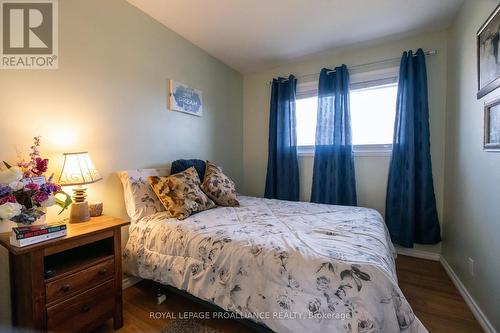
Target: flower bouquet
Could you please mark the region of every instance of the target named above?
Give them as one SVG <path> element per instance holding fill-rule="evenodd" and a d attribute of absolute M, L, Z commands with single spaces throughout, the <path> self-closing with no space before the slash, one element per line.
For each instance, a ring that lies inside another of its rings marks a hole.
<path fill-rule="evenodd" d="M 60 186 L 53 182 L 53 175 L 47 178 L 43 175 L 47 172 L 49 160 L 41 158 L 39 150 L 40 142 L 40 137 L 35 137 L 34 145 L 31 148 L 30 158 L 29 162 L 20 161 L 14 167 L 4 161 L 5 169 L 0 171 L 0 230 L 4 231 L 9 221 L 24 225 L 43 222 L 44 220 L 46 208 L 55 205 L 62 207 L 61 214 L 72 202 L 70 196 L 61 190 Z M 64 198 L 62 199 L 57 197 L 60 193 Z"/>

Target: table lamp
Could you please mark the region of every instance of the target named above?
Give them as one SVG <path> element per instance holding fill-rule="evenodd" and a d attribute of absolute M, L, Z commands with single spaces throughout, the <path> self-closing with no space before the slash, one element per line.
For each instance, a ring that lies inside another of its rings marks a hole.
<path fill-rule="evenodd" d="M 64 161 L 59 181 L 60 185 L 65 186 L 76 186 L 73 190 L 73 204 L 71 205 L 70 218 L 69 222 L 72 223 L 84 222 L 89 220 L 90 216 L 88 203 L 86 200 L 86 189 L 83 185 L 94 183 L 102 179 L 102 178 L 92 162 L 88 153 L 89 152 L 80 152 L 76 153 L 64 153 Z"/>

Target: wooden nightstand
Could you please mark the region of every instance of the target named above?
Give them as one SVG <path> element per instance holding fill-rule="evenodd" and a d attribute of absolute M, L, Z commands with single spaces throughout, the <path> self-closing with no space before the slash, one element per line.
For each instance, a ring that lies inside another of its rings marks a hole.
<path fill-rule="evenodd" d="M 9 250 L 12 315 L 13 327 L 18 328 L 39 331 L 64 332 L 87 332 L 113 317 L 114 328 L 117 329 L 123 326 L 122 295 L 121 239 L 121 227 L 130 224 L 124 220 L 107 216 L 93 218 L 88 222 L 76 224 L 67 223 L 67 236 L 25 247 L 15 247 L 10 245 L 9 239 L 10 233 L 0 234 L 0 244 Z"/>

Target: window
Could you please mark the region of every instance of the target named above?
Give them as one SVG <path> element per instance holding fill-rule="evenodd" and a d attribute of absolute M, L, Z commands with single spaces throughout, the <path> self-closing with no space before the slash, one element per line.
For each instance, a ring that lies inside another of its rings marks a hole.
<path fill-rule="evenodd" d="M 383 151 L 387 153 L 392 145 L 397 93 L 397 77 L 393 74 L 389 76 L 385 74 L 383 78 L 366 80 L 367 76 L 351 80 L 350 101 L 352 139 L 355 151 Z M 297 140 L 300 153 L 312 153 L 315 142 L 317 107 L 317 84 L 308 83 L 298 85 L 296 106 L 297 128 Z"/>
<path fill-rule="evenodd" d="M 317 96 L 296 99 L 296 111 L 297 133 L 297 142 L 298 146 L 314 146 L 315 142 L 316 127 L 317 117 Z"/>
<path fill-rule="evenodd" d="M 393 135 L 396 105 L 397 89 L 397 84 L 393 83 L 389 84 L 352 90 L 350 92 L 350 103 L 351 117 L 352 139 L 354 145 L 391 145 L 393 141 Z"/>

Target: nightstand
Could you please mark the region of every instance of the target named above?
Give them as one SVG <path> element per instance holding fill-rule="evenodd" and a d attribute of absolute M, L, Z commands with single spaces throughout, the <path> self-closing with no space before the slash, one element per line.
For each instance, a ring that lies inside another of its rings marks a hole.
<path fill-rule="evenodd" d="M 113 318 L 114 329 L 118 329 L 123 326 L 122 294 L 121 241 L 121 227 L 130 224 L 122 219 L 106 216 L 92 218 L 89 222 L 75 224 L 67 223 L 67 236 L 24 247 L 11 246 L 9 240 L 10 233 L 0 234 L 0 244 L 9 250 L 12 317 L 13 327 L 20 329 L 56 332 L 86 332 L 98 326 L 107 320 Z"/>

